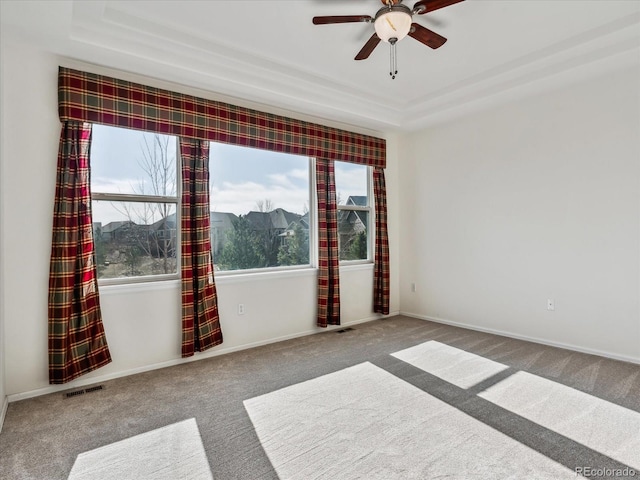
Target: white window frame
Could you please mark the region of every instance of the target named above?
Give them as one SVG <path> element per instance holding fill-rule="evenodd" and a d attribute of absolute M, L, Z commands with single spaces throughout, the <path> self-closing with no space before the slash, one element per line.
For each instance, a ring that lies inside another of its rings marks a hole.
<path fill-rule="evenodd" d="M 247 275 L 254 275 L 292 272 L 296 270 L 315 270 L 317 267 L 317 252 L 318 248 L 317 231 L 317 201 L 316 186 L 315 159 L 311 157 L 307 157 L 309 189 L 309 263 L 302 265 L 293 265 L 245 269 L 229 270 L 219 270 L 215 271 L 215 279 L 220 278 Z M 290 155 L 284 152 L 276 152 L 285 155 Z"/>

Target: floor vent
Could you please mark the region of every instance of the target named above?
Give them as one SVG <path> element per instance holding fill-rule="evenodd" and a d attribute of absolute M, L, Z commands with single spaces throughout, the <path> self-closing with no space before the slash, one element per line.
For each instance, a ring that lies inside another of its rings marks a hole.
<path fill-rule="evenodd" d="M 70 392 L 67 392 L 65 395 L 66 398 L 71 398 L 76 396 L 83 395 L 85 392 L 83 388 L 82 390 L 78 390 Z"/>
<path fill-rule="evenodd" d="M 336 331 L 336 333 L 340 333 L 339 334 L 354 330 L 355 329 L 351 327 L 347 327 L 343 329 L 341 329 Z"/>
<path fill-rule="evenodd" d="M 71 392 L 68 392 L 64 394 L 65 398 L 70 398 L 82 395 L 86 393 L 91 393 L 97 391 L 103 390 L 104 389 L 103 385 L 98 385 L 96 386 L 89 387 L 85 389 L 83 389 L 75 390 Z"/>

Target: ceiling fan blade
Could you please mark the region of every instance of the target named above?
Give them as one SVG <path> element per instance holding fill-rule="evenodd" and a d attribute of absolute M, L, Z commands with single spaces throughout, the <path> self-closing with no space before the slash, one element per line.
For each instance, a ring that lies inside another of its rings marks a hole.
<path fill-rule="evenodd" d="M 413 12 L 420 15 L 439 9 L 440 9 L 460 2 L 464 0 L 421 0 L 416 2 L 413 8 Z"/>
<path fill-rule="evenodd" d="M 408 35 L 433 49 L 439 48 L 441 46 L 447 41 L 447 39 L 432 31 L 416 23 L 412 23 L 412 25 Z"/>
<path fill-rule="evenodd" d="M 372 17 L 367 15 L 361 15 L 357 16 L 319 16 L 313 17 L 313 24 L 317 25 L 328 24 L 348 23 L 357 22 L 368 22 L 372 21 Z"/>
<path fill-rule="evenodd" d="M 366 43 L 357 55 L 356 54 L 355 60 L 362 60 L 367 59 L 379 43 L 380 43 L 381 39 L 380 39 L 375 32 Z"/>

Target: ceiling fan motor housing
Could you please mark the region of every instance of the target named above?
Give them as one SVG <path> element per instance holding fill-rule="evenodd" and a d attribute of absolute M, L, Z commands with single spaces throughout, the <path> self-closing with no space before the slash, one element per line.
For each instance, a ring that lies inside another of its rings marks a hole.
<path fill-rule="evenodd" d="M 403 39 L 410 32 L 412 21 L 412 11 L 407 6 L 400 4 L 381 8 L 376 14 L 373 23 L 378 37 L 385 42 L 392 43 Z"/>

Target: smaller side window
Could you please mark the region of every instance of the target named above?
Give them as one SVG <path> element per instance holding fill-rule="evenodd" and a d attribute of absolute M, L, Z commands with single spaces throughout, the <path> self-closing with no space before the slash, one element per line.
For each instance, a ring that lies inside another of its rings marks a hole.
<path fill-rule="evenodd" d="M 371 174 L 368 166 L 335 161 L 335 175 L 338 209 L 339 257 L 341 261 L 365 261 L 370 259 L 370 245 L 371 241 L 370 226 L 372 218 L 371 211 L 370 179 Z"/>

